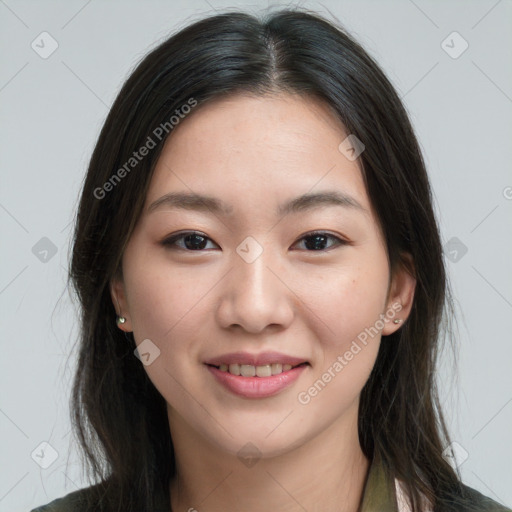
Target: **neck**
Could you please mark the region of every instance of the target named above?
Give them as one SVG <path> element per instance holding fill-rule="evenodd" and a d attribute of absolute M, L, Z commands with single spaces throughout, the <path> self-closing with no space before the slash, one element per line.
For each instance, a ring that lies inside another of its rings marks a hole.
<path fill-rule="evenodd" d="M 357 413 L 348 421 L 335 423 L 306 443 L 281 455 L 269 458 L 263 457 L 253 464 L 244 465 L 238 457 L 221 450 L 189 427 L 178 417 L 169 415 L 176 460 L 177 476 L 170 481 L 171 506 L 173 511 L 223 512 L 227 510 L 242 509 L 246 512 L 259 512 L 270 509 L 277 512 L 321 511 L 326 512 L 359 512 L 370 463 L 363 453 L 359 444 L 357 429 Z"/>

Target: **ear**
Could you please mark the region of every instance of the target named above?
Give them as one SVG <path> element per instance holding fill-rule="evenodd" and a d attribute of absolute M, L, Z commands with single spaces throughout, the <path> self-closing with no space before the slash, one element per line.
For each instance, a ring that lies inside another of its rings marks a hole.
<path fill-rule="evenodd" d="M 386 304 L 385 317 L 385 325 L 382 331 L 382 335 L 389 335 L 400 329 L 406 321 L 412 308 L 416 283 L 415 271 L 412 257 L 409 253 L 402 254 L 402 260 L 394 274 L 391 278 Z M 394 320 L 402 320 L 395 324 Z"/>
<path fill-rule="evenodd" d="M 133 331 L 125 290 L 124 282 L 122 276 L 115 274 L 117 275 L 110 280 L 110 292 L 113 304 L 117 315 L 125 318 L 125 322 L 117 324 L 120 329 L 126 332 L 131 332 Z M 117 316 L 115 320 L 117 322 Z"/>

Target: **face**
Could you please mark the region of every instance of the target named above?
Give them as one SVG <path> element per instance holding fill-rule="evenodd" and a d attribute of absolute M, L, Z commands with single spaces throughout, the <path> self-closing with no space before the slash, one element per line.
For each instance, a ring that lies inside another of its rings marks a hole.
<path fill-rule="evenodd" d="M 316 100 L 286 95 L 260 97 L 234 96 L 201 106 L 178 125 L 167 141 L 154 172 L 142 214 L 126 248 L 122 260 L 123 280 L 112 281 L 111 292 L 118 312 L 128 319 L 121 329 L 132 332 L 144 358 L 147 374 L 166 401 L 173 440 L 185 428 L 209 445 L 236 455 L 249 441 L 266 457 L 293 450 L 329 430 L 355 429 L 360 393 L 375 363 L 382 334 L 390 334 L 399 327 L 392 319 L 405 319 L 411 306 L 414 282 L 405 272 L 390 277 L 386 248 L 365 188 L 358 160 L 350 161 L 338 147 L 348 134 L 326 106 Z M 185 196 L 192 193 L 208 197 L 198 200 Z M 298 200 L 299 196 L 326 194 Z"/>

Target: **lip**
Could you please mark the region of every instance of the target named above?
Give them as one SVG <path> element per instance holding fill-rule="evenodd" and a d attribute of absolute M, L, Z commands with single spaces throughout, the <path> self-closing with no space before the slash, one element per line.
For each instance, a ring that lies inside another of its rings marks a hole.
<path fill-rule="evenodd" d="M 228 364 L 234 364 L 236 363 L 248 365 L 259 366 L 266 365 L 274 363 L 289 364 L 292 366 L 296 366 L 302 363 L 308 363 L 307 359 L 291 356 L 277 352 L 268 351 L 257 354 L 253 354 L 246 352 L 241 352 L 229 353 L 206 360 L 204 364 L 218 366 L 223 363 Z"/>
<path fill-rule="evenodd" d="M 273 396 L 279 393 L 296 381 L 301 374 L 308 366 L 308 364 L 297 366 L 280 374 L 268 377 L 247 377 L 237 376 L 207 364 L 206 366 L 216 379 L 220 383 L 228 390 L 236 395 L 241 396 L 246 398 L 259 399 Z M 304 361 L 299 360 L 299 364 Z M 248 365 L 254 363 L 244 363 Z"/>

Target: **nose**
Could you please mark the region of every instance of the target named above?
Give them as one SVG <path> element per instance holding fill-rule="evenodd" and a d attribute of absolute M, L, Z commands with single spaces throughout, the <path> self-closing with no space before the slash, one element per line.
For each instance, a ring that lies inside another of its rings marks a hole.
<path fill-rule="evenodd" d="M 220 305 L 217 310 L 218 321 L 223 328 L 233 328 L 237 327 L 251 333 L 260 333 L 267 329 L 283 329 L 289 326 L 293 320 L 295 305 L 297 299 L 288 282 L 282 265 L 278 264 L 276 259 L 268 257 L 270 251 L 265 249 L 262 254 L 253 261 L 249 263 L 235 253 L 231 270 L 222 281 Z"/>

